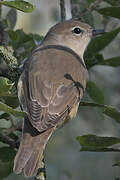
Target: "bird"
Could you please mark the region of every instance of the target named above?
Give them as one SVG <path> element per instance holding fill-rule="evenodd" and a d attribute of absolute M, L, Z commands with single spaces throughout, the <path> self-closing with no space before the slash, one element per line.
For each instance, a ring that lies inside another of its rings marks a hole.
<path fill-rule="evenodd" d="M 23 170 L 26 178 L 32 177 L 36 175 L 38 170 L 42 165 L 43 152 L 48 141 L 53 132 L 59 127 L 64 125 L 68 121 L 75 117 L 79 106 L 80 101 L 83 96 L 86 87 L 87 71 L 85 63 L 83 57 L 85 50 L 93 36 L 98 35 L 103 33 L 103 30 L 95 30 L 87 24 L 79 21 L 71 19 L 63 21 L 51 27 L 39 46 L 34 49 L 29 56 L 23 67 L 23 71 L 20 76 L 18 83 L 18 97 L 23 110 L 27 114 L 24 119 L 23 124 L 23 130 L 22 137 L 19 149 L 16 155 L 14 162 L 14 167 L 13 169 L 16 174 L 20 174 Z"/>

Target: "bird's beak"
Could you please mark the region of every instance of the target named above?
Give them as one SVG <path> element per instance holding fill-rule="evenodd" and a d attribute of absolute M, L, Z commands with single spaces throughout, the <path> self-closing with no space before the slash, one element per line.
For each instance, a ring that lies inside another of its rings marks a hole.
<path fill-rule="evenodd" d="M 106 33 L 105 32 L 104 29 L 102 29 L 94 30 L 96 29 L 92 30 L 92 35 L 95 36 L 102 34 Z"/>

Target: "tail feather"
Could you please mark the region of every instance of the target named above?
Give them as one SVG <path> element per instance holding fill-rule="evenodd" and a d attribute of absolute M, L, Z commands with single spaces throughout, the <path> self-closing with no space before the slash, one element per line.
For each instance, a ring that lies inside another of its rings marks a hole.
<path fill-rule="evenodd" d="M 13 169 L 16 174 L 22 173 L 21 172 L 23 169 L 26 177 L 32 177 L 36 175 L 38 169 L 41 168 L 42 168 L 42 159 L 43 151 L 48 140 L 48 139 L 52 133 L 54 129 L 52 128 L 36 136 L 30 136 L 32 135 L 28 133 L 24 133 L 23 136 L 19 149 L 14 161 L 14 167 Z"/>
<path fill-rule="evenodd" d="M 24 170 L 25 177 L 30 177 L 28 176 L 32 177 L 30 176 L 35 176 L 35 175 L 37 172 L 38 165 L 39 161 L 39 156 L 40 156 L 39 152 L 33 152 L 25 167 Z"/>

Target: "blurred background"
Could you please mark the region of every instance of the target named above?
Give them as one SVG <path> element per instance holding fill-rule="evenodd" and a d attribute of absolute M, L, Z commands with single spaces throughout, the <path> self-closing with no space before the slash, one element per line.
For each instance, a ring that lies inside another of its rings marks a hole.
<path fill-rule="evenodd" d="M 58 130 L 53 134 L 48 143 L 46 147 L 45 153 L 45 157 L 47 172 L 48 180 L 111 180 L 115 180 L 116 177 L 120 176 L 120 167 L 111 167 L 116 161 L 120 160 L 120 154 L 116 152 L 80 152 L 80 144 L 76 141 L 76 137 L 81 135 L 88 134 L 95 134 L 101 136 L 113 136 L 120 137 L 120 125 L 110 118 L 104 115 L 100 115 L 100 111 L 96 108 L 90 107 L 80 107 L 76 118 L 64 127 Z M 28 0 L 37 8 L 31 13 L 24 13 L 17 10 L 17 23 L 14 29 L 23 29 L 24 32 L 29 33 L 37 33 L 44 36 L 51 26 L 60 21 L 60 6 L 58 0 Z M 89 72 L 89 79 L 95 82 L 104 92 L 105 104 L 113 105 L 119 109 L 120 109 L 120 67 L 115 68 L 108 66 L 94 66 Z M 106 23 L 101 15 L 94 11 L 92 13 L 94 21 L 94 27 L 99 28 L 105 27 L 106 31 L 109 31 L 120 25 L 119 19 L 111 18 L 110 22 L 106 24 Z M 116 56 L 120 56 L 120 35 L 117 35 L 113 42 L 101 52 L 105 58 L 110 58 Z M 24 180 L 23 175 L 10 174 L 9 176 L 2 179 L 7 180 Z M 70 19 L 72 17 L 71 13 L 70 0 L 66 0 L 66 5 L 67 19 Z M 5 16 L 9 10 L 9 8 L 3 7 L 3 16 Z M 87 0 L 81 1 L 81 8 L 85 8 Z M 101 4 L 101 8 L 109 5 L 105 2 Z M 0 124 L 2 127 L 2 123 L 0 120 Z M 84 98 L 86 98 L 86 93 Z"/>

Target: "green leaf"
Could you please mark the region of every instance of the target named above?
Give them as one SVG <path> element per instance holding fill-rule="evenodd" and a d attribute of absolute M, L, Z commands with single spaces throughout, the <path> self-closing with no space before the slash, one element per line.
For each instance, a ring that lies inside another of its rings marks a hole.
<path fill-rule="evenodd" d="M 7 119 L 9 116 L 9 114 L 5 113 L 4 113 L 0 115 L 0 119 Z"/>
<path fill-rule="evenodd" d="M 10 9 L 10 10 L 7 14 L 6 19 L 8 20 L 8 24 L 11 29 L 13 29 L 15 26 L 17 18 L 17 14 L 16 9 Z"/>
<path fill-rule="evenodd" d="M 101 104 L 90 102 L 82 102 L 81 101 L 80 106 L 87 106 L 98 107 L 102 108 L 103 113 L 111 118 L 112 118 L 118 123 L 120 123 L 120 111 L 118 111 L 115 107 L 111 106 L 106 106 L 108 105 Z"/>
<path fill-rule="evenodd" d="M 118 162 L 112 165 L 113 166 L 120 166 L 120 161 L 118 161 Z"/>
<path fill-rule="evenodd" d="M 16 151 L 10 147 L 3 147 L 1 148 L 0 149 L 0 160 L 3 162 L 7 162 L 13 160 L 16 153 Z"/>
<path fill-rule="evenodd" d="M 15 55 L 19 61 L 20 65 L 22 60 L 23 61 L 24 58 L 28 57 L 28 55 L 32 52 L 30 51 L 34 50 L 37 45 L 35 45 L 40 43 L 40 42 L 43 38 L 44 37 L 36 34 L 30 34 L 32 33 L 28 34 L 24 33 L 22 29 L 14 31 L 13 30 L 9 30 L 8 32 L 10 39 L 11 40 L 9 44 L 14 48 Z"/>
<path fill-rule="evenodd" d="M 80 106 L 85 106 L 98 107 L 106 107 L 106 105 L 102 104 L 95 103 L 93 102 L 81 101 L 80 104 Z"/>
<path fill-rule="evenodd" d="M 87 84 L 86 90 L 88 94 L 94 101 L 95 102 L 100 104 L 104 104 L 104 94 L 102 90 L 93 82 L 92 81 L 88 81 Z"/>
<path fill-rule="evenodd" d="M 104 62 L 104 58 L 102 54 L 97 54 L 92 57 L 90 58 L 85 58 L 85 62 L 87 69 L 89 69 L 95 65 L 104 65 L 102 63 Z"/>
<path fill-rule="evenodd" d="M 12 30 L 8 30 L 8 34 L 11 40 L 13 41 L 17 41 L 19 38 L 19 37 L 17 33 L 18 32 L 16 32 Z"/>
<path fill-rule="evenodd" d="M 120 123 L 120 111 L 117 111 L 114 107 L 110 106 L 106 106 L 108 107 L 105 107 L 103 113 L 112 118 L 116 120 L 116 122 Z"/>
<path fill-rule="evenodd" d="M 15 150 L 10 147 L 3 147 L 1 148 L 0 149 L 0 179 L 2 179 L 6 177 L 11 173 L 13 172 L 13 163 L 16 152 Z"/>
<path fill-rule="evenodd" d="M 81 151 L 88 151 L 103 152 L 109 152 L 111 151 L 120 152 L 120 150 L 119 149 L 109 148 L 107 148 L 116 144 L 120 143 L 120 138 L 112 137 L 102 137 L 90 134 L 82 136 L 79 136 L 76 138 L 78 142 L 79 142 L 82 147 Z"/>
<path fill-rule="evenodd" d="M 120 143 L 120 138 L 112 137 L 102 137 L 90 134 L 87 135 L 81 136 L 76 137 L 78 138 L 77 139 L 81 146 L 85 146 L 100 147 L 108 147 L 113 145 L 116 144 Z"/>
<path fill-rule="evenodd" d="M 120 31 L 120 28 L 118 28 L 110 32 L 107 32 L 101 36 L 97 37 L 93 39 L 92 40 L 90 44 L 89 44 L 86 52 L 85 53 L 85 58 L 90 58 L 95 55 L 102 50 L 112 42 L 112 41 L 117 35 Z"/>
<path fill-rule="evenodd" d="M 120 180 L 120 177 L 116 177 L 115 180 Z"/>
<path fill-rule="evenodd" d="M 98 10 L 99 13 L 106 16 L 111 16 L 112 17 L 119 18 L 120 20 L 120 7 L 105 7 L 107 8 L 102 8 Z"/>
<path fill-rule="evenodd" d="M 99 54 L 97 54 L 93 57 L 91 58 L 87 58 L 86 57 L 85 62 L 87 69 L 89 69 L 95 65 L 105 65 L 113 67 L 119 67 L 120 65 L 120 56 L 109 58 L 111 59 L 104 59 L 103 55 Z"/>
<path fill-rule="evenodd" d="M 0 163 L 0 179 L 3 179 L 9 176 L 13 171 L 13 161 L 4 162 L 4 164 L 1 160 Z"/>
<path fill-rule="evenodd" d="M 18 107 L 19 103 L 17 95 L 16 96 L 15 91 L 13 94 L 14 83 L 12 83 L 6 78 L 0 78 L 0 97 L 5 101 L 3 102 L 9 106 L 13 107 L 14 108 Z"/>
<path fill-rule="evenodd" d="M 8 79 L 4 78 L 0 78 L 0 96 L 11 96 L 11 92 L 10 91 L 13 85 L 13 83 L 9 84 L 11 83 L 8 83 Z"/>
<path fill-rule="evenodd" d="M 94 2 L 96 0 L 88 0 L 89 5 L 90 4 Z"/>
<path fill-rule="evenodd" d="M 119 6 L 120 4 L 120 0 L 103 0 L 106 2 L 112 5 L 113 6 Z"/>
<path fill-rule="evenodd" d="M 33 5 L 28 2 L 24 1 L 0 1 L 0 4 L 13 8 L 14 8 L 21 11 L 28 13 L 32 12 L 35 8 Z"/>
<path fill-rule="evenodd" d="M 27 113 L 15 110 L 9 106 L 8 106 L 5 104 L 1 102 L 0 103 L 0 111 L 2 111 L 10 115 L 12 115 L 16 117 L 24 117 L 26 114 Z"/>
<path fill-rule="evenodd" d="M 81 147 L 80 151 L 84 151 L 95 152 L 120 152 L 120 149 L 110 148 L 102 147 L 98 147 L 86 146 L 82 146 L 82 149 Z"/>
<path fill-rule="evenodd" d="M 4 103 L 9 106 L 13 108 L 17 108 L 19 105 L 19 101 L 17 96 L 7 96 L 5 97 L 4 98 Z"/>
<path fill-rule="evenodd" d="M 120 56 L 116 56 L 118 57 L 115 57 L 108 59 L 105 60 L 97 63 L 100 65 L 106 65 L 114 67 L 119 67 L 120 65 Z"/>

